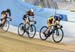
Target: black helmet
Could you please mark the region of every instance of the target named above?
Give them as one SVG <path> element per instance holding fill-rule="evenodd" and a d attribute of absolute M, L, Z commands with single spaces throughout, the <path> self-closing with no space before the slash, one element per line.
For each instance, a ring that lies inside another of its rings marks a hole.
<path fill-rule="evenodd" d="M 10 14 L 8 15 L 11 16 L 11 12 L 10 9 L 7 9 L 6 12 Z"/>
<path fill-rule="evenodd" d="M 6 11 L 2 11 L 1 14 L 2 16 L 2 14 L 6 14 Z"/>

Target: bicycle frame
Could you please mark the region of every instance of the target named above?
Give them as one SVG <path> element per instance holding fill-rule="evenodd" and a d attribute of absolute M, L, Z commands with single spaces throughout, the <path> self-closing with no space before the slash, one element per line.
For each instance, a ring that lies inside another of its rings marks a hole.
<path fill-rule="evenodd" d="M 53 33 L 55 32 L 53 31 L 60 29 L 57 27 L 59 25 L 56 25 L 56 26 L 55 28 L 52 24 L 53 28 L 51 32 L 49 30 L 48 36 L 49 36 Z M 60 28 L 62 28 L 61 26 Z"/>

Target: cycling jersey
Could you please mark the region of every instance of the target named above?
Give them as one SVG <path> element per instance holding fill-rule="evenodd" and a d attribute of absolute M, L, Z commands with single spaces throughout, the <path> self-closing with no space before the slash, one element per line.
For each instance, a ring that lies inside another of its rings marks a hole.
<path fill-rule="evenodd" d="M 28 11 L 27 12 L 23 17 L 23 20 L 25 20 L 28 16 L 29 22 L 30 20 L 29 16 L 34 16 L 34 12 Z"/>
<path fill-rule="evenodd" d="M 48 21 L 51 25 L 53 20 L 54 20 L 54 16 L 53 16 L 49 18 L 48 17 Z"/>

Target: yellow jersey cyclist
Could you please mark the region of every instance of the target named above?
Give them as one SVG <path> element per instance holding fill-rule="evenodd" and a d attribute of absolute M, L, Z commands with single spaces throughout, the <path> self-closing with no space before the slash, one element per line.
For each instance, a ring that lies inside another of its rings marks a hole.
<path fill-rule="evenodd" d="M 62 17 L 59 15 L 54 15 L 56 16 L 50 16 L 52 17 L 48 18 L 47 22 L 48 28 L 46 31 L 46 32 L 43 33 L 46 35 L 50 32 L 51 25 L 55 26 L 57 24 L 61 25 L 60 24 L 61 19 L 62 21 Z"/>

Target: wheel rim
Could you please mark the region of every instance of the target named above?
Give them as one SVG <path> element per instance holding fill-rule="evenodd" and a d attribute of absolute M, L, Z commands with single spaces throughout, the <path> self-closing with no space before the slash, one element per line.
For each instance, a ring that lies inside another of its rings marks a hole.
<path fill-rule="evenodd" d="M 24 33 L 24 30 L 21 28 L 25 25 L 22 23 L 21 23 L 18 28 L 18 33 L 21 37 Z"/>
<path fill-rule="evenodd" d="M 7 32 L 9 28 L 9 22 L 6 22 L 2 28 L 5 32 Z"/>
<path fill-rule="evenodd" d="M 43 32 L 45 32 L 47 28 L 48 27 L 44 26 L 40 29 L 40 37 L 42 40 L 46 40 L 47 38 Z"/>
<path fill-rule="evenodd" d="M 31 25 L 31 27 L 30 25 L 28 30 L 29 34 L 29 37 L 32 38 L 34 37 L 36 33 L 36 29 L 35 25 Z"/>
<path fill-rule="evenodd" d="M 59 43 L 61 40 L 62 42 L 63 36 L 64 35 L 62 29 L 58 29 L 57 31 L 56 29 L 54 34 L 53 32 L 53 38 L 54 42 Z"/>

